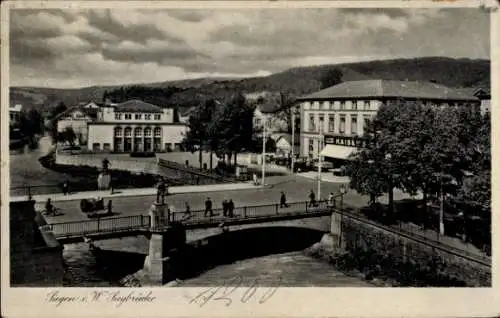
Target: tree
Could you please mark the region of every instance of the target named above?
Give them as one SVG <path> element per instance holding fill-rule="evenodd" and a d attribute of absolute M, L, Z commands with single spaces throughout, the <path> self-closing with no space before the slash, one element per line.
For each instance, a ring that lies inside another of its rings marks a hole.
<path fill-rule="evenodd" d="M 342 80 L 343 74 L 341 70 L 337 68 L 332 68 L 334 69 L 328 69 L 322 76 L 320 80 L 321 84 L 321 89 L 324 89 L 338 84 L 342 82 Z"/>
<path fill-rule="evenodd" d="M 402 100 L 381 107 L 372 122 L 366 127 L 365 136 L 369 136 L 366 148 L 355 154 L 347 170 L 353 187 L 361 193 L 375 195 L 389 190 L 389 203 L 392 208 L 392 188 L 399 188 L 407 193 L 414 194 L 418 191 L 422 191 L 424 207 L 431 196 L 437 197 L 441 192 L 454 195 L 463 178 L 464 171 L 472 166 L 473 156 L 473 136 L 478 129 L 478 122 L 475 118 L 475 114 L 466 109 L 448 107 L 444 108 L 439 108 L 419 102 L 410 102 Z"/>
<path fill-rule="evenodd" d="M 65 128 L 62 132 L 58 133 L 58 141 L 62 142 L 66 142 L 70 144 L 71 148 L 75 146 L 75 141 L 77 138 L 77 136 L 72 127 L 68 126 L 69 127 L 65 127 Z"/>
<path fill-rule="evenodd" d="M 192 152 L 199 151 L 199 161 L 200 169 L 202 169 L 203 156 L 202 152 L 213 138 L 210 138 L 209 133 L 209 125 L 212 120 L 215 107 L 215 100 L 207 100 L 198 107 L 195 111 L 191 112 L 188 123 L 188 131 L 183 141 L 185 148 Z"/>

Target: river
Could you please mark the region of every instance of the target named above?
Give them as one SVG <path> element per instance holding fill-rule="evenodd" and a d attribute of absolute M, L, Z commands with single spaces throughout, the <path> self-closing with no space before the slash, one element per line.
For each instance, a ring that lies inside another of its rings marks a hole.
<path fill-rule="evenodd" d="M 204 272 L 198 276 L 180 282 L 178 286 L 185 287 L 211 286 L 234 282 L 235 277 L 241 278 L 242 284 L 247 285 L 254 283 L 258 286 L 303 287 L 374 287 L 368 283 L 357 278 L 348 276 L 336 270 L 327 263 L 305 255 L 300 251 L 283 253 L 246 259 L 229 264 L 220 265 Z M 68 268 L 64 284 L 68 287 L 118 287 L 120 279 L 137 270 L 137 266 L 143 261 L 144 256 L 138 255 L 127 255 L 128 260 L 119 264 L 98 264 L 94 256 L 88 249 L 86 244 L 70 244 L 65 247 L 64 258 Z M 125 268 L 124 264 L 129 264 Z"/>

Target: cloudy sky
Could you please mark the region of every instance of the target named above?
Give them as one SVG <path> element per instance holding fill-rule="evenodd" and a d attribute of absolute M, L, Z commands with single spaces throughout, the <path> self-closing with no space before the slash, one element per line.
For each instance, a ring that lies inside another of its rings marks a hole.
<path fill-rule="evenodd" d="M 164 81 L 209 76 L 254 76 L 265 75 L 292 67 L 400 57 L 438 56 L 480 58 L 489 58 L 489 15 L 478 9 L 283 9 L 195 10 L 178 9 L 152 10 L 110 9 L 88 10 L 37 10 L 17 9 L 10 12 L 10 62 L 11 84 L 17 86 L 75 87 Z"/>

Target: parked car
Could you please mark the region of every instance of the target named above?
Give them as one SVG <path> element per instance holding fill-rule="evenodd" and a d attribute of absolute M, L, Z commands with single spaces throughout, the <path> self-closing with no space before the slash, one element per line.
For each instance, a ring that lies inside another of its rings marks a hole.
<path fill-rule="evenodd" d="M 321 169 L 324 171 L 326 171 L 334 168 L 333 163 L 325 161 L 322 161 L 321 164 Z M 317 170 L 319 166 L 319 162 L 316 158 L 316 160 L 314 160 L 312 164 L 313 168 Z"/>
<path fill-rule="evenodd" d="M 294 172 L 305 172 L 313 170 L 314 168 L 310 163 L 308 159 L 309 158 L 298 158 L 295 160 L 294 167 Z"/>

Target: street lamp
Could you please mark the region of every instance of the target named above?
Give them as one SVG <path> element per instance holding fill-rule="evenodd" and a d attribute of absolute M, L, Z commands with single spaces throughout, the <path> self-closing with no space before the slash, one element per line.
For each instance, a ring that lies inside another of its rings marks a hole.
<path fill-rule="evenodd" d="M 318 174 L 317 179 L 318 177 L 317 184 L 318 200 L 321 201 L 321 173 L 322 167 L 321 152 L 323 148 L 323 121 L 319 121 L 319 128 L 318 149 Z"/>
<path fill-rule="evenodd" d="M 389 194 L 388 192 L 389 199 L 389 214 L 391 218 L 393 214 L 393 200 L 394 202 L 393 193 L 393 185 L 392 166 L 392 155 L 391 153 L 387 153 L 385 156 L 385 160 L 388 162 L 389 166 L 388 176 L 389 186 Z"/>
<path fill-rule="evenodd" d="M 292 140 L 291 159 L 291 170 L 292 174 L 294 173 L 295 159 L 295 133 L 296 117 L 295 119 L 296 114 L 296 110 L 295 106 L 293 106 L 291 107 L 292 117 Z"/>
<path fill-rule="evenodd" d="M 265 173 L 266 155 L 266 117 L 264 114 L 263 119 L 263 135 L 262 140 L 263 138 L 262 148 L 263 146 L 262 155 L 262 186 L 266 185 L 265 184 Z"/>

